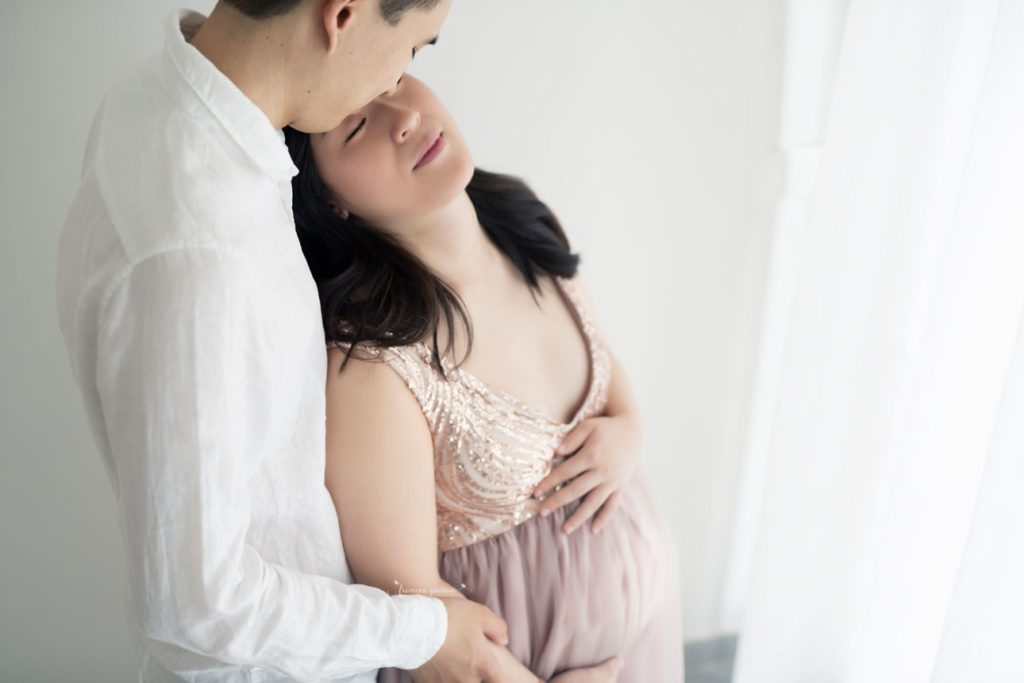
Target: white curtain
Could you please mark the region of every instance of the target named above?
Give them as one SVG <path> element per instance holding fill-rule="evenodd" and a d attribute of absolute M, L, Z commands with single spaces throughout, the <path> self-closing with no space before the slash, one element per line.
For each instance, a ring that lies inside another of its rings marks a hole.
<path fill-rule="evenodd" d="M 740 633 L 735 683 L 916 682 L 1024 682 L 1024 677 L 1024 524 L 1024 0 L 788 0 L 780 151 L 787 174 L 777 216 L 752 413 L 723 605 L 723 627 Z"/>

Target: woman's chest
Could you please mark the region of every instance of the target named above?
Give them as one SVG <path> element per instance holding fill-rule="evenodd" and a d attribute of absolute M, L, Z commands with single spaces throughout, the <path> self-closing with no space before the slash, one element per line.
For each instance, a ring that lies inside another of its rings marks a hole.
<path fill-rule="evenodd" d="M 570 423 L 586 397 L 591 378 L 591 355 L 590 342 L 573 310 L 568 307 L 557 291 L 548 291 L 536 304 L 532 299 L 502 306 L 479 307 L 473 311 L 473 351 L 461 368 L 492 388 L 516 399 L 555 422 Z"/>

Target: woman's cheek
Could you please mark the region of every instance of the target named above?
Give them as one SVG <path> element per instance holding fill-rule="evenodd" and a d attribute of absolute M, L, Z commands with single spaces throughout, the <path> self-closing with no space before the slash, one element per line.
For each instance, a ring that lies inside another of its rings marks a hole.
<path fill-rule="evenodd" d="M 354 213 L 368 218 L 372 216 L 382 218 L 392 213 L 402 202 L 402 193 L 394 177 L 389 171 L 378 166 L 368 166 L 357 169 L 346 177 L 345 185 L 347 189 L 341 193 L 347 200 Z"/>

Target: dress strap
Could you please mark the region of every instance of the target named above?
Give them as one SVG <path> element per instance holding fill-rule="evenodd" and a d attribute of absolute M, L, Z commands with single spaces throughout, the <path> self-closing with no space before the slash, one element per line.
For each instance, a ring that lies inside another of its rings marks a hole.
<path fill-rule="evenodd" d="M 598 341 L 597 329 L 586 308 L 583 304 L 580 294 L 573 279 L 560 276 L 554 276 L 555 281 L 569 302 L 579 321 L 589 349 L 592 353 Z"/>

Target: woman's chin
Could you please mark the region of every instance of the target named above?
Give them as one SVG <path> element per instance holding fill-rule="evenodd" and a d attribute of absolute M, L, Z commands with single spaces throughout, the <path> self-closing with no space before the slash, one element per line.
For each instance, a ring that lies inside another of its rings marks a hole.
<path fill-rule="evenodd" d="M 475 165 L 471 156 L 467 153 L 458 158 L 459 164 L 458 185 L 460 189 L 464 191 L 468 186 L 475 172 Z"/>
<path fill-rule="evenodd" d="M 472 160 L 468 155 L 447 159 L 447 168 L 438 168 L 439 173 L 432 184 L 431 203 L 434 209 L 441 208 L 451 203 L 464 194 L 474 174 L 475 170 Z"/>

